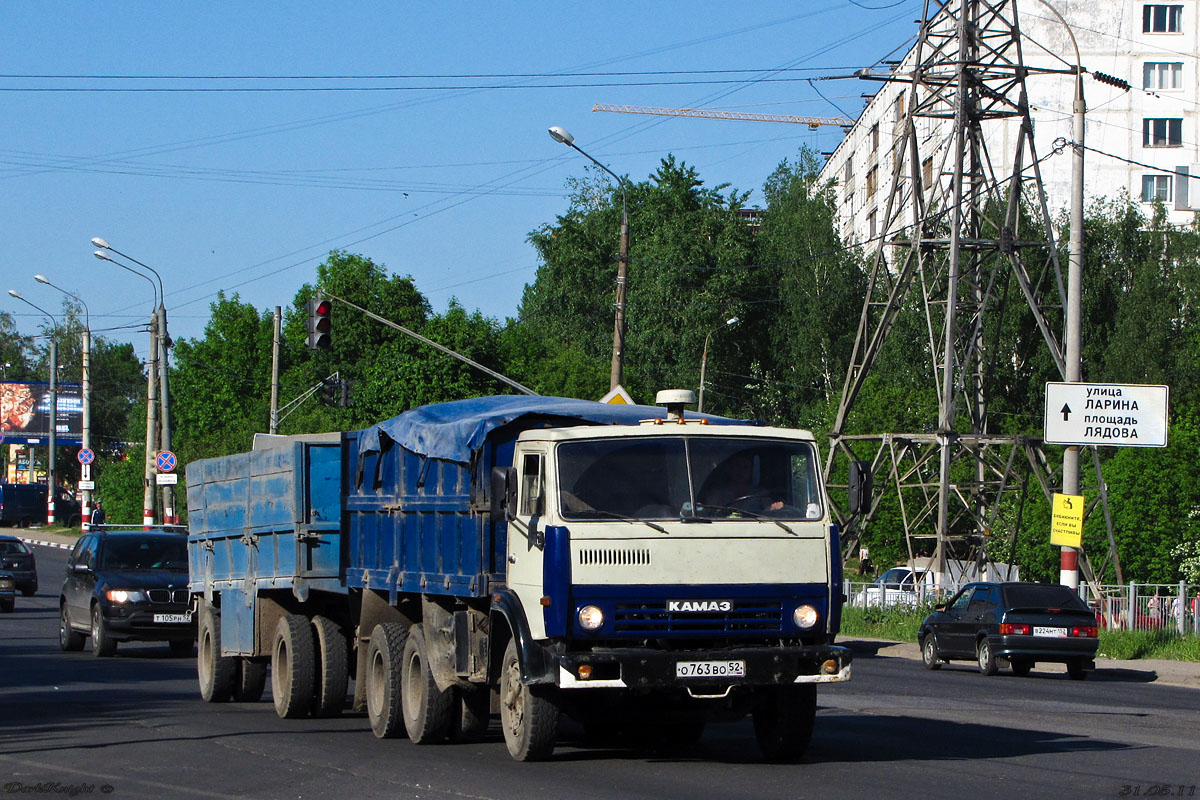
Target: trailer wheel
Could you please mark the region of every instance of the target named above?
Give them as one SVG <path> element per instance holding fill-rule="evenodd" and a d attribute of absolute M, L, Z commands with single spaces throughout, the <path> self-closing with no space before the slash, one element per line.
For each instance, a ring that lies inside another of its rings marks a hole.
<path fill-rule="evenodd" d="M 548 758 L 555 746 L 558 731 L 559 711 L 555 687 L 521 684 L 520 667 L 515 640 L 510 639 L 503 658 L 500 677 L 500 705 L 502 726 L 506 745 L 511 756 L 517 761 L 536 761 Z"/>
<path fill-rule="evenodd" d="M 238 672 L 234 683 L 232 695 L 235 702 L 258 702 L 264 693 L 267 675 L 267 661 L 243 657 L 239 659 Z"/>
<path fill-rule="evenodd" d="M 201 696 L 204 701 L 214 703 L 228 701 L 233 693 L 237 667 L 237 659 L 232 657 L 221 657 L 220 615 L 210 606 L 205 606 L 200 616 L 198 631 L 198 646 L 197 669 Z"/>
<path fill-rule="evenodd" d="M 402 687 L 403 691 L 402 708 L 405 725 L 410 739 L 417 744 L 439 743 L 445 740 L 450 732 L 453 713 L 453 691 L 440 691 L 431 671 L 428 646 L 423 633 L 423 625 L 417 624 L 410 629 L 403 653 Z"/>
<path fill-rule="evenodd" d="M 401 709 L 401 669 L 403 652 L 409 629 L 399 623 L 379 623 L 373 629 L 367 650 L 366 679 L 366 700 L 368 717 L 375 736 L 379 738 L 397 738 L 405 733 Z"/>
<path fill-rule="evenodd" d="M 451 740 L 457 742 L 474 741 L 484 737 L 490 724 L 491 704 L 491 691 L 485 686 L 471 688 L 458 687 L 452 690 L 455 698 L 452 708 L 452 722 L 450 734 Z"/>
<path fill-rule="evenodd" d="M 772 686 L 752 713 L 756 740 L 765 759 L 772 762 L 789 762 L 798 760 L 804 753 L 810 743 L 815 723 L 816 699 L 816 687 L 810 684 Z"/>
<path fill-rule="evenodd" d="M 323 718 L 339 716 L 344 708 L 348 682 L 347 659 L 347 641 L 339 626 L 329 618 L 317 615 L 311 622 L 315 634 L 317 678 L 314 683 L 313 716 Z"/>
<path fill-rule="evenodd" d="M 307 617 L 293 614 L 285 616 L 279 620 L 273 639 L 271 667 L 271 684 L 274 705 L 279 718 L 295 718 L 307 715 L 312 704 L 315 669 L 314 638 L 311 626 Z"/>

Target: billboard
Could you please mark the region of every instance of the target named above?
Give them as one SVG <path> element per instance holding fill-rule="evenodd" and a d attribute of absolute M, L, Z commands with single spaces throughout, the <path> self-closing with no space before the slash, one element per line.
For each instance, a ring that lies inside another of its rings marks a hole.
<path fill-rule="evenodd" d="M 48 445 L 51 422 L 50 393 L 49 383 L 27 383 L 5 382 L 0 384 L 0 441 L 7 443 Z M 82 397 L 80 383 L 57 384 L 57 413 L 55 422 L 56 444 L 62 446 L 82 444 Z"/>

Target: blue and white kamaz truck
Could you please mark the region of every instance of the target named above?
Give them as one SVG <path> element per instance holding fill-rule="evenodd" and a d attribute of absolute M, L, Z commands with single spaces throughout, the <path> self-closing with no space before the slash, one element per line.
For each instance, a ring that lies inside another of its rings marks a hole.
<path fill-rule="evenodd" d="M 425 743 L 477 738 L 497 711 L 508 751 L 517 760 L 546 759 L 556 745 L 560 715 L 570 715 L 590 734 L 650 733 L 676 745 L 696 741 L 707 723 L 752 716 L 756 739 L 768 760 L 795 760 L 813 735 L 817 684 L 849 680 L 852 655 L 835 644 L 842 598 L 841 560 L 812 433 L 683 413 L 690 392 L 663 392 L 657 400 L 668 409 L 543 397 L 490 397 L 425 406 L 363 430 L 339 434 L 266 438 L 248 453 L 188 464 L 190 585 L 199 619 L 198 673 L 202 697 L 211 702 L 260 699 L 269 672 L 274 705 L 280 717 L 341 714 L 353 678 L 353 708 L 365 709 L 375 735 Z"/>

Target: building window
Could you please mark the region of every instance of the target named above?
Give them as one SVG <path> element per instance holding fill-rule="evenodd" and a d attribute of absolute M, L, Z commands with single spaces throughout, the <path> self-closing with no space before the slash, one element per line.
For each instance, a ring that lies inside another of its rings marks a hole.
<path fill-rule="evenodd" d="M 866 192 L 868 198 L 874 196 L 877 189 L 878 173 L 878 166 L 872 166 L 867 173 L 866 182 Z"/>
<path fill-rule="evenodd" d="M 1149 90 L 1177 90 L 1182 88 L 1182 72 L 1183 66 L 1182 62 L 1145 62 L 1143 70 L 1143 88 Z"/>
<path fill-rule="evenodd" d="M 848 186 L 851 185 L 854 176 L 853 161 L 852 157 L 848 157 L 844 164 L 843 177 L 843 183 Z"/>
<path fill-rule="evenodd" d="M 1182 33 L 1182 5 L 1146 4 L 1143 8 L 1143 33 Z"/>
<path fill-rule="evenodd" d="M 1152 202 L 1159 199 L 1165 202 L 1171 202 L 1173 198 L 1173 175 L 1142 175 L 1142 202 Z"/>
<path fill-rule="evenodd" d="M 870 128 L 870 138 L 871 152 L 875 152 L 878 150 L 880 137 L 879 128 L 879 124 L 877 123 Z"/>
<path fill-rule="evenodd" d="M 872 210 L 868 217 L 868 228 L 869 238 L 874 239 L 877 235 L 877 210 Z"/>
<path fill-rule="evenodd" d="M 905 114 L 905 94 L 901 94 L 897 96 L 894 105 L 894 121 L 898 124 L 903 122 Z"/>
<path fill-rule="evenodd" d="M 931 156 L 922 161 L 922 179 L 925 188 L 928 188 L 933 182 L 933 160 Z"/>
<path fill-rule="evenodd" d="M 1144 118 L 1143 123 L 1143 147 L 1182 147 L 1182 118 Z"/>

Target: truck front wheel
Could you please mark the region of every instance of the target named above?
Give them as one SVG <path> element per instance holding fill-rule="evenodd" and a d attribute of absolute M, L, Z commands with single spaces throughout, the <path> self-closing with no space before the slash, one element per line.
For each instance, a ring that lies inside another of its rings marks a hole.
<path fill-rule="evenodd" d="M 206 702 L 215 703 L 228 701 L 233 693 L 235 680 L 237 675 L 237 660 L 233 657 L 221 657 L 220 615 L 210 606 L 205 606 L 201 613 L 198 628 L 198 645 L 197 668 L 201 697 Z"/>
<path fill-rule="evenodd" d="M 279 718 L 297 718 L 307 715 L 312 704 L 314 688 L 315 668 L 314 638 L 310 622 L 306 616 L 293 614 L 282 617 L 277 625 L 273 641 L 271 667 L 271 684 L 274 705 Z"/>
<path fill-rule="evenodd" d="M 348 679 L 347 656 L 348 652 L 347 641 L 339 626 L 332 620 L 323 616 L 317 616 L 312 619 L 317 655 L 317 670 L 314 692 L 313 716 L 325 718 L 340 715 L 344 709 Z"/>
<path fill-rule="evenodd" d="M 403 692 L 402 705 L 404 721 L 410 740 L 417 744 L 437 743 L 446 740 L 451 728 L 454 695 L 453 691 L 440 691 L 432 675 L 428 646 L 423 633 L 423 626 L 419 624 L 411 627 L 404 649 L 402 679 Z"/>
<path fill-rule="evenodd" d="M 396 623 L 379 623 L 372 631 L 366 655 L 366 701 L 368 717 L 375 736 L 379 738 L 396 738 L 404 733 L 401 704 L 401 670 L 403 652 L 408 632 L 406 626 Z"/>
<path fill-rule="evenodd" d="M 245 657 L 240 657 L 233 689 L 233 698 L 235 702 L 258 702 L 264 693 L 268 666 L 267 661 Z"/>
<path fill-rule="evenodd" d="M 546 759 L 553 751 L 557 737 L 559 714 L 555 686 L 532 686 L 521 684 L 520 667 L 515 640 L 510 640 L 504 654 L 500 677 L 500 704 L 502 727 L 507 748 L 513 758 L 519 761 L 534 761 Z"/>
<path fill-rule="evenodd" d="M 810 743 L 815 723 L 816 699 L 816 687 L 810 684 L 792 684 L 770 687 L 752 714 L 756 740 L 765 759 L 772 762 L 789 762 L 798 760 L 804 753 Z"/>

